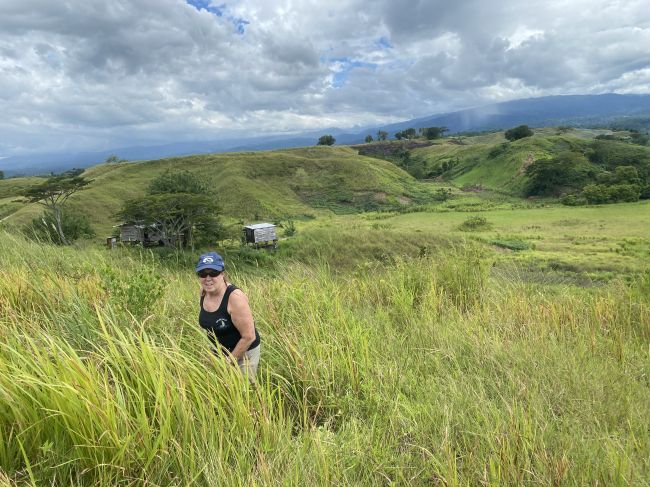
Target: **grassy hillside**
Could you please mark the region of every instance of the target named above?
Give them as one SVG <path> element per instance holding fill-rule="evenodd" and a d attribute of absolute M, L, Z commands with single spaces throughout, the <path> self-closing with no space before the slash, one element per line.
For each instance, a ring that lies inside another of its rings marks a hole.
<path fill-rule="evenodd" d="M 604 130 L 544 128 L 535 130 L 533 136 L 511 142 L 505 141 L 502 131 L 478 136 L 449 138 L 431 146 L 410 150 L 406 161 L 402 158 L 393 158 L 398 164 L 419 177 L 426 178 L 435 178 L 449 182 L 459 187 L 468 186 L 480 186 L 487 189 L 502 191 L 515 195 L 522 195 L 527 181 L 525 169 L 537 160 L 551 159 L 559 154 L 568 152 L 591 159 L 590 170 L 595 174 L 606 170 L 612 171 L 615 165 L 636 165 L 639 169 L 639 174 L 643 175 L 650 159 L 650 148 L 618 141 L 593 141 L 596 136 L 612 132 Z M 617 136 L 624 138 L 626 133 L 619 132 Z M 590 182 L 596 182 L 595 178 Z"/>
<path fill-rule="evenodd" d="M 0 222 L 15 212 L 21 209 L 24 205 L 16 200 L 20 200 L 19 194 L 23 190 L 44 180 L 36 177 L 23 177 L 19 178 L 4 179 L 0 180 Z"/>
<path fill-rule="evenodd" d="M 86 170 L 84 176 L 94 180 L 89 188 L 70 198 L 70 209 L 88 215 L 99 236 L 109 235 L 115 222 L 112 217 L 125 200 L 143 195 L 150 181 L 168 169 L 187 170 L 199 175 L 211 187 L 229 221 L 310 217 L 329 212 L 341 214 L 380 209 L 423 210 L 439 204 L 435 194 L 441 187 L 432 180 L 456 187 L 454 200 L 444 204 L 443 208 L 472 210 L 471 205 L 484 206 L 486 198 L 492 207 L 501 198 L 520 199 L 529 180 L 525 170 L 536 161 L 552 159 L 559 154 L 574 154 L 583 162 L 580 170 L 591 173 L 586 180 L 567 189 L 579 193 L 582 187 L 614 172 L 616 166 L 636 165 L 645 199 L 650 187 L 650 148 L 615 140 L 593 140 L 596 136 L 613 133 L 606 130 L 544 128 L 535 130 L 534 136 L 511 142 L 505 140 L 502 132 L 449 138 L 433 141 L 387 141 L 351 147 L 309 147 L 290 150 L 204 155 L 120 164 L 102 164 Z M 37 204 L 23 205 L 15 201 L 20 190 L 39 180 L 35 178 L 0 180 L 0 219 L 17 225 L 27 222 L 43 210 Z M 459 195 L 459 188 L 477 189 L 475 195 Z M 625 138 L 625 133 L 617 132 L 617 137 Z M 368 156 L 358 155 L 358 151 L 368 152 Z"/>
<path fill-rule="evenodd" d="M 479 185 L 489 189 L 500 190 L 517 194 L 521 193 L 526 180 L 524 173 L 525 168 L 536 160 L 551 157 L 554 153 L 571 148 L 578 150 L 586 146 L 588 139 L 579 130 L 572 130 L 570 134 L 558 135 L 556 129 L 536 129 L 534 136 L 511 142 L 504 140 L 502 132 L 480 136 L 462 138 L 462 145 L 456 143 L 454 138 L 444 143 L 413 150 L 413 157 L 424 159 L 426 168 L 425 172 L 433 172 L 447 162 L 452 168 L 445 172 L 443 178 L 459 186 L 468 185 Z M 582 137 L 575 137 L 579 133 Z"/>
<path fill-rule="evenodd" d="M 263 340 L 261 368 L 257 387 L 250 387 L 238 372 L 211 354 L 197 323 L 197 283 L 190 264 L 178 269 L 136 252 L 42 246 L 0 231 L 0 485 L 224 485 L 414 485 L 650 485 L 649 401 L 650 275 L 641 273 L 627 284 L 618 279 L 603 287 L 547 286 L 494 274 L 494 255 L 472 246 L 441 247 L 415 258 L 390 258 L 402 252 L 399 240 L 386 242 L 380 229 L 351 229 L 364 246 L 373 231 L 388 258 L 381 263 L 338 269 L 342 261 L 324 258 L 309 265 L 287 262 L 270 275 L 254 267 L 242 272 L 229 266 L 232 280 L 247 292 Z M 34 279 L 34 262 L 38 262 L 39 277 Z M 338 216 L 334 219 L 356 219 L 360 216 Z M 314 247 L 303 250 L 315 257 Z"/>
<path fill-rule="evenodd" d="M 192 271 L 197 253 L 164 249 L 119 248 L 110 251 L 90 241 L 70 248 L 39 244 L 0 230 L 0 485 L 7 485 L 263 485 L 650 485 L 650 400 L 650 201 L 575 208 L 487 192 L 455 192 L 448 201 L 422 205 L 441 185 L 416 181 L 390 162 L 357 156 L 348 148 L 309 148 L 290 151 L 202 156 L 91 168 L 87 175 L 96 181 L 73 202 L 101 226 L 123 199 L 141 194 L 151 179 L 169 167 L 182 167 L 202 175 L 214 188 L 231 217 L 264 211 L 316 217 L 296 221 L 296 233 L 273 252 L 253 250 L 225 240 L 217 250 L 225 254 L 229 277 L 247 293 L 262 339 L 261 371 L 254 387 L 209 351 L 209 344 L 197 324 L 197 283 Z M 499 148 L 498 133 L 469 139 L 460 150 Z M 29 180 L 0 181 L 0 194 L 10 201 Z M 545 140 L 561 144 L 565 136 L 551 135 L 519 144 L 544 150 Z M 402 210 L 344 214 L 370 205 L 402 205 Z M 486 223 L 468 231 L 466 221 L 479 217 Z M 446 143 L 425 150 L 455 150 Z M 11 218 L 28 216 L 34 205 Z M 568 138 L 578 148 L 585 140 Z"/>
<path fill-rule="evenodd" d="M 312 215 L 322 209 L 346 212 L 403 204 L 423 197 L 423 189 L 406 173 L 389 162 L 361 156 L 347 147 L 312 147 L 299 149 L 263 152 L 205 155 L 130 163 L 97 165 L 85 171 L 84 176 L 95 181 L 88 188 L 70 198 L 70 208 L 88 215 L 98 232 L 109 234 L 114 223 L 111 216 L 120 206 L 124 200 L 143 195 L 150 181 L 167 169 L 187 170 L 197 174 L 211 186 L 226 216 L 245 219 L 274 218 L 291 216 Z M 17 205 L 9 206 L 8 198 L 14 199 L 19 190 L 33 180 L 15 180 L 0 181 L 0 204 L 7 214 Z M 26 205 L 6 220 L 12 223 L 24 223 L 41 211 L 38 205 Z"/>

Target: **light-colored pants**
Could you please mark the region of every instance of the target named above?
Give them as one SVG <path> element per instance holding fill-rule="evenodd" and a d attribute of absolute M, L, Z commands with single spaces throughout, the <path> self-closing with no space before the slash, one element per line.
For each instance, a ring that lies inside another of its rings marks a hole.
<path fill-rule="evenodd" d="M 255 377 L 259 363 L 260 357 L 260 351 L 261 345 L 259 345 L 254 348 L 249 350 L 245 353 L 243 358 L 238 360 L 238 364 L 240 369 L 243 374 L 248 376 L 248 378 L 251 382 L 255 382 Z"/>

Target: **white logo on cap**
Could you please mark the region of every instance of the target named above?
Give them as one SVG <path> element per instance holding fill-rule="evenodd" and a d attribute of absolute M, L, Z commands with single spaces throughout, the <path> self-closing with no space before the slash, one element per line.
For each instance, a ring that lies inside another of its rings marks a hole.
<path fill-rule="evenodd" d="M 211 263 L 215 260 L 211 257 L 205 257 L 202 262 L 205 263 Z"/>

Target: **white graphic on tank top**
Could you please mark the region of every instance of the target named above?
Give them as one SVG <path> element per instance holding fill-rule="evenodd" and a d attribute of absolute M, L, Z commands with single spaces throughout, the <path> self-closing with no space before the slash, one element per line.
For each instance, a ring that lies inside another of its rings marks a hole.
<path fill-rule="evenodd" d="M 224 329 L 228 326 L 227 321 L 227 320 L 223 318 L 218 318 L 215 323 L 215 327 L 220 330 Z"/>

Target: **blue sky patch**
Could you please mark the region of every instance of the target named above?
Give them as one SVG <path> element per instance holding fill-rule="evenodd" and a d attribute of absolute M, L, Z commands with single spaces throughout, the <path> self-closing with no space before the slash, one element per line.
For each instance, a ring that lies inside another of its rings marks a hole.
<path fill-rule="evenodd" d="M 194 7 L 198 10 L 205 10 L 216 15 L 220 17 L 223 16 L 223 10 L 226 6 L 225 4 L 218 6 L 212 6 L 210 0 L 186 0 L 188 4 Z"/>
<path fill-rule="evenodd" d="M 352 71 L 357 68 L 365 68 L 376 69 L 377 64 L 353 60 L 351 57 L 333 57 L 331 58 L 321 58 L 321 62 L 326 62 L 331 64 L 338 63 L 337 70 L 334 74 L 332 84 L 333 88 L 340 88 L 346 84 Z"/>
<path fill-rule="evenodd" d="M 219 17 L 224 17 L 233 24 L 237 33 L 241 35 L 245 35 L 245 27 L 251 23 L 247 20 L 229 15 L 224 15 L 227 9 L 227 4 L 216 5 L 212 5 L 211 0 L 185 0 L 188 4 L 194 7 L 198 10 L 205 10 Z"/>

